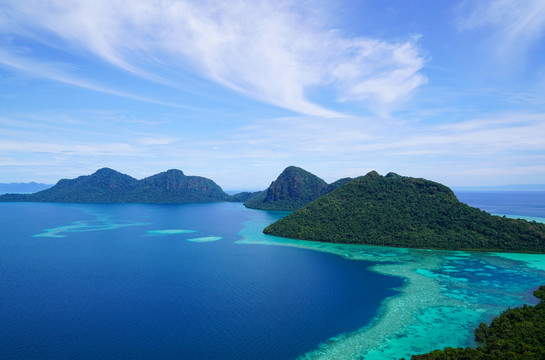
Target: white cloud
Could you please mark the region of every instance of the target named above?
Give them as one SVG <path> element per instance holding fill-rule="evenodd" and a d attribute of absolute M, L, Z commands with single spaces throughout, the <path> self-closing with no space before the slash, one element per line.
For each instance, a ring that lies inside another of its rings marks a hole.
<path fill-rule="evenodd" d="M 153 81 L 175 86 L 183 82 L 183 77 L 173 78 L 160 75 L 167 69 L 171 73 L 195 70 L 205 77 L 233 90 L 265 102 L 305 114 L 332 117 L 340 114 L 308 99 L 308 90 L 323 87 L 336 87 L 339 101 L 366 101 L 390 105 L 404 98 L 425 81 L 425 77 L 419 73 L 424 62 L 413 38 L 401 43 L 360 37 L 348 38 L 329 28 L 315 9 L 318 5 L 314 2 L 241 0 L 227 2 L 175 0 L 157 2 L 142 0 L 54 0 L 46 2 L 38 0 L 6 1 L 0 8 L 9 16 L 0 17 L 0 31 L 32 37 L 49 45 L 79 53 L 84 50 L 118 67 Z"/>

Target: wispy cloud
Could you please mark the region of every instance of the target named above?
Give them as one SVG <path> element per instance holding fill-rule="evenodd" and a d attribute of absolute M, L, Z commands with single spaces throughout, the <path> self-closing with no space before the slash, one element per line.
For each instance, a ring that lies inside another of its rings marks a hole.
<path fill-rule="evenodd" d="M 37 60 L 26 57 L 9 50 L 6 48 L 0 49 L 0 66 L 13 68 L 38 78 L 44 78 L 87 89 L 122 97 L 154 104 L 177 108 L 202 111 L 202 109 L 198 109 L 191 107 L 141 96 L 117 90 L 101 85 L 96 84 L 92 80 L 79 77 L 73 74 L 72 67 L 66 63 L 58 63 Z"/>
<path fill-rule="evenodd" d="M 526 166 L 528 171 L 545 167 L 545 158 L 535 155 L 545 153 L 545 115 L 541 113 L 498 113 L 487 117 L 470 119 L 451 124 L 429 126 L 389 119 L 389 123 L 375 121 L 371 118 L 345 118 L 337 119 L 335 126 L 329 126 L 326 119 L 308 117 L 295 120 L 290 118 L 262 121 L 236 130 L 238 135 L 231 137 L 231 141 L 221 145 L 226 148 L 238 148 L 229 154 L 249 154 L 262 148 L 285 155 L 283 165 L 289 165 L 288 161 L 293 158 L 300 164 L 329 164 L 338 172 L 342 172 L 344 164 L 356 164 L 381 171 L 399 171 L 408 175 L 423 176 L 430 174 L 448 174 L 450 179 L 456 179 L 462 183 L 472 181 L 461 177 L 462 171 L 484 168 L 494 168 L 496 172 L 515 175 L 522 174 L 520 166 Z"/>
<path fill-rule="evenodd" d="M 469 14 L 461 18 L 459 23 L 462 29 L 472 29 L 487 26 L 492 26 L 495 30 L 493 40 L 495 45 L 502 56 L 514 57 L 519 56 L 538 41 L 543 38 L 545 31 L 545 2 L 541 0 L 489 0 L 480 2 L 470 2 L 473 7 Z"/>
<path fill-rule="evenodd" d="M 33 153 L 56 154 L 60 154 L 73 153 L 79 155 L 105 155 L 128 156 L 144 156 L 143 152 L 136 149 L 130 144 L 120 143 L 107 143 L 85 144 L 62 144 L 47 142 L 21 141 L 3 140 L 0 144 L 0 151 L 11 153 Z"/>
<path fill-rule="evenodd" d="M 6 1 L 0 8 L 5 15 L 0 17 L 0 29 L 3 33 L 29 36 L 46 44 L 80 54 L 82 49 L 115 66 L 152 81 L 173 86 L 184 82 L 184 76 L 164 76 L 165 72 L 172 74 L 196 71 L 206 78 L 233 90 L 264 102 L 305 114 L 332 117 L 338 113 L 314 102 L 308 95 L 309 91 L 321 88 L 335 89 L 337 101 L 366 101 L 389 106 L 402 99 L 427 80 L 420 72 L 424 63 L 414 37 L 400 42 L 360 37 L 349 37 L 331 28 L 315 9 L 320 7 L 316 2 L 240 0 L 225 2 L 176 0 L 156 2 L 141 0 L 97 0 L 93 1 L 49 0 Z M 55 80 L 67 81 L 56 75 Z"/>

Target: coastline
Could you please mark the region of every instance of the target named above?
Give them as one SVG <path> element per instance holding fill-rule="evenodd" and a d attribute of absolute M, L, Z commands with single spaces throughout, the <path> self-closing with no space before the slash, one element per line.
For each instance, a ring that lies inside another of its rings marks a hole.
<path fill-rule="evenodd" d="M 375 263 L 368 270 L 382 274 L 404 278 L 404 285 L 397 289 L 401 293 L 384 300 L 378 313 L 370 323 L 355 332 L 340 334 L 322 344 L 316 349 L 300 356 L 299 360 L 328 359 L 361 359 L 364 355 L 366 360 L 397 359 L 446 347 L 457 347 L 476 346 L 473 338 L 474 330 L 479 323 L 488 321 L 508 307 L 520 306 L 528 301 L 527 293 L 541 284 L 538 279 L 545 277 L 545 255 L 406 249 L 359 245 L 346 245 L 287 239 L 263 234 L 260 230 L 268 225 L 249 220 L 238 234 L 243 238 L 236 243 L 287 246 L 339 255 L 348 260 L 363 260 Z"/>

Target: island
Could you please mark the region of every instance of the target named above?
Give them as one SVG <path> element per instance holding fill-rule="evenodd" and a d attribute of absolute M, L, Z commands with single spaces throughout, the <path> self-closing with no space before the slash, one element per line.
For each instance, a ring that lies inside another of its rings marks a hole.
<path fill-rule="evenodd" d="M 82 176 L 75 179 L 62 179 L 54 186 L 48 189 L 31 194 L 8 194 L 0 195 L 0 201 L 27 202 L 59 202 L 82 203 L 180 203 L 229 201 L 230 197 L 212 180 L 197 176 L 186 176 L 181 170 L 173 169 L 139 180 L 109 168 L 103 168 L 90 175 Z"/>
<path fill-rule="evenodd" d="M 429 249 L 470 250 L 509 252 L 528 252 L 545 253 L 545 224 L 491 215 L 484 211 L 469 206 L 459 201 L 451 189 L 441 184 L 426 179 L 401 176 L 394 173 L 381 176 L 376 171 L 372 171 L 341 186 L 332 192 L 323 196 L 265 228 L 263 233 L 286 238 L 326 242 Z"/>
<path fill-rule="evenodd" d="M 245 201 L 244 205 L 249 208 L 263 210 L 288 211 L 294 211 L 308 204 L 322 196 L 329 193 L 344 184 L 353 179 L 345 178 L 338 180 L 333 183 L 328 185 L 324 180 L 313 174 L 301 168 L 294 166 L 288 166 L 266 190 L 257 193 Z"/>

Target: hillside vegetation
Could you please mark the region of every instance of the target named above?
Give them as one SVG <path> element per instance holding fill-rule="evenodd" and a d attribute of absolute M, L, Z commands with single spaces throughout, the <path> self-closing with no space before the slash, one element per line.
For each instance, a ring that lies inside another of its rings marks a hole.
<path fill-rule="evenodd" d="M 325 181 L 313 174 L 299 167 L 289 166 L 281 173 L 276 180 L 272 182 L 268 189 L 258 193 L 244 202 L 245 206 L 253 209 L 287 211 L 294 211 L 312 202 L 321 196 L 330 192 L 349 181 L 351 178 L 345 178 L 328 185 Z"/>
<path fill-rule="evenodd" d="M 545 224 L 516 219 L 494 216 L 460 202 L 448 187 L 425 179 L 406 177 L 391 173 L 383 177 L 373 171 L 365 176 L 358 178 L 270 225 L 263 231 L 267 234 L 295 239 L 329 242 L 434 249 L 467 250 L 482 250 L 516 252 L 545 252 Z"/>
<path fill-rule="evenodd" d="M 62 179 L 54 187 L 32 194 L 7 194 L 0 196 L 0 201 L 55 202 L 98 203 L 177 203 L 200 202 L 227 201 L 230 197 L 212 180 L 196 176 L 185 176 L 182 171 L 173 169 L 139 180 L 108 168 L 101 168 L 92 175 L 82 176 L 75 179 Z"/>

